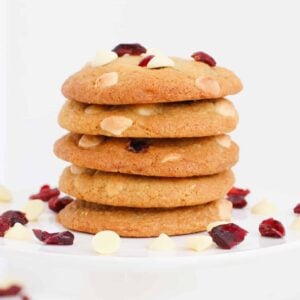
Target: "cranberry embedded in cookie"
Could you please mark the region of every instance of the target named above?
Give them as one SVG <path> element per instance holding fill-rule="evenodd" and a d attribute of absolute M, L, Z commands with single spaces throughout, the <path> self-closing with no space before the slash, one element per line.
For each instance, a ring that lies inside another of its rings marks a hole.
<path fill-rule="evenodd" d="M 202 51 L 199 51 L 194 53 L 190 56 L 196 61 L 202 62 L 207 64 L 212 67 L 216 66 L 216 62 L 213 57 L 212 57 L 208 54 Z"/>
<path fill-rule="evenodd" d="M 126 54 L 134 56 L 143 54 L 144 53 L 147 51 L 145 47 L 138 43 L 134 43 L 130 44 L 120 44 L 115 47 L 112 51 L 117 53 L 118 56 L 121 57 Z"/>

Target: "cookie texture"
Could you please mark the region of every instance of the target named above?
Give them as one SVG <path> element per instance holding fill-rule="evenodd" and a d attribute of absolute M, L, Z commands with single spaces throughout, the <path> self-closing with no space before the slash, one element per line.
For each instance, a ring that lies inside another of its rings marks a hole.
<path fill-rule="evenodd" d="M 148 237 L 157 236 L 162 233 L 170 235 L 179 235 L 205 231 L 208 224 L 212 222 L 222 220 L 229 221 L 231 217 L 232 204 L 226 200 L 219 200 L 197 206 L 183 207 L 170 209 L 154 208 L 147 209 L 139 208 L 130 208 L 107 206 L 100 205 L 78 200 L 65 207 L 58 215 L 58 221 L 65 227 L 72 230 L 94 234 L 103 230 L 112 230 L 124 237 Z"/>
<path fill-rule="evenodd" d="M 114 172 L 150 176 L 173 177 L 185 177 L 209 175 L 220 173 L 231 168 L 238 160 L 238 147 L 235 143 L 231 141 L 230 137 L 225 135 L 213 137 L 181 139 L 156 139 L 138 140 L 123 138 L 105 138 L 98 136 L 98 143 L 93 135 L 90 139 L 80 135 L 74 134 L 68 134 L 57 141 L 54 147 L 54 151 L 57 156 L 62 159 L 78 166 L 108 172 Z"/>
<path fill-rule="evenodd" d="M 66 98 L 86 103 L 119 105 L 117 104 L 135 104 L 148 103 L 171 102 L 205 99 L 214 99 L 237 93 L 243 88 L 240 79 L 233 72 L 221 67 L 213 67 L 201 62 L 173 57 L 174 66 L 170 67 L 151 69 L 138 66 L 139 62 L 144 58 L 141 56 L 122 56 L 103 66 L 95 67 L 89 64 L 66 80 L 62 88 L 62 92 Z"/>
<path fill-rule="evenodd" d="M 80 174 L 72 172 L 72 168 L 68 167 L 64 171 L 60 179 L 59 187 L 63 192 L 72 196 L 78 199 L 105 205 L 133 207 L 147 208 L 156 207 L 173 207 L 199 205 L 214 200 L 223 198 L 234 184 L 234 177 L 232 171 L 228 171 L 215 175 L 201 177 L 181 178 L 163 178 L 111 173 L 89 170 L 83 170 Z"/>
<path fill-rule="evenodd" d="M 238 121 L 238 115 L 233 105 L 229 100 L 222 99 L 211 100 L 195 101 L 158 104 L 132 105 L 116 105 L 112 106 L 102 105 L 89 105 L 75 101 L 68 100 L 63 107 L 59 115 L 59 124 L 69 131 L 82 134 L 95 135 L 147 138 L 165 138 L 198 137 L 218 135 L 231 132 L 236 128 Z M 131 125 L 125 130 L 118 135 L 114 129 L 114 123 L 111 123 L 112 130 L 110 130 L 109 125 L 105 127 L 105 121 L 110 120 L 118 120 L 118 118 L 124 118 L 132 121 Z"/>

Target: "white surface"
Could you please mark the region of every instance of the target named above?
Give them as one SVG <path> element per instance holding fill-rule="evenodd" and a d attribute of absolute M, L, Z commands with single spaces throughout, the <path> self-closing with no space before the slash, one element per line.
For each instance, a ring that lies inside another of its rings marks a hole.
<path fill-rule="evenodd" d="M 38 300 L 50 295 L 62 296 L 62 299 L 83 299 L 87 296 L 89 300 L 98 299 L 119 299 L 120 291 L 115 289 L 116 277 L 118 281 L 118 286 L 122 286 L 122 295 L 132 299 L 169 299 L 165 294 L 167 289 L 173 288 L 167 296 L 176 299 L 195 299 L 186 297 L 186 292 L 192 297 L 204 295 L 211 295 L 210 299 L 215 300 L 222 295 L 224 299 L 240 299 L 240 294 L 250 281 L 252 285 L 265 285 L 262 290 L 251 290 L 247 295 L 243 295 L 243 300 L 258 299 L 265 299 L 269 295 L 273 295 L 271 300 L 296 299 L 300 294 L 300 285 L 291 286 L 296 283 L 292 277 L 278 285 L 264 283 L 280 279 L 284 271 L 293 273 L 292 268 L 295 270 L 300 267 L 299 257 L 300 245 L 300 232 L 290 231 L 289 226 L 295 216 L 292 212 L 293 205 L 282 205 L 281 200 L 287 203 L 293 197 L 276 193 L 263 193 L 271 197 L 279 207 L 279 212 L 274 216 L 283 222 L 287 230 L 287 236 L 283 239 L 275 239 L 259 237 L 258 226 L 261 220 L 267 218 L 252 215 L 249 210 L 257 198 L 261 198 L 261 193 L 254 192 L 248 196 L 249 206 L 242 210 L 234 210 L 233 221 L 249 231 L 248 235 L 243 243 L 231 250 L 224 250 L 214 247 L 205 252 L 199 253 L 187 250 L 185 245 L 187 236 L 173 237 L 178 249 L 171 253 L 155 252 L 146 249 L 151 239 L 134 239 L 122 238 L 120 250 L 116 254 L 108 256 L 102 256 L 95 253 L 92 249 L 91 244 L 92 236 L 75 232 L 75 242 L 73 246 L 49 246 L 43 245 L 35 239 L 31 242 L 0 239 L 0 256 L 8 258 L 10 265 L 9 269 L 25 282 L 28 289 Z M 55 221 L 55 214 L 47 210 L 42 216 L 38 223 L 30 223 L 27 227 L 44 229 L 51 232 L 63 230 Z M 23 193 L 16 198 L 13 208 L 18 208 L 23 199 L 27 197 L 28 193 Z M 212 279 L 225 290 L 210 292 L 213 284 Z M 228 288 L 234 277 L 235 294 Z M 11 207 L 3 203 L 0 207 L 0 212 Z M 151 291 L 142 291 L 148 285 L 152 286 Z M 172 286 L 178 281 L 182 283 L 177 287 Z M 227 269 L 231 276 L 223 273 Z M 140 285 L 136 287 L 135 283 L 138 279 Z M 138 294 L 133 296 L 134 288 Z M 62 281 L 62 276 L 67 279 Z"/>

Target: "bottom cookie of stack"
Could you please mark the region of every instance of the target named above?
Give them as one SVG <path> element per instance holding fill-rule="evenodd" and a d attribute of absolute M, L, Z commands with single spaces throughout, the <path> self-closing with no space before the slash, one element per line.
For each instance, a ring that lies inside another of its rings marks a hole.
<path fill-rule="evenodd" d="M 170 235 L 179 235 L 205 231 L 209 223 L 217 221 L 230 221 L 231 215 L 232 205 L 229 201 L 222 199 L 200 205 L 167 209 L 163 208 L 133 208 L 106 206 L 79 200 L 74 201 L 59 213 L 58 220 L 63 226 L 72 230 L 94 234 L 103 230 L 112 230 L 124 237 L 150 237 L 157 236 L 163 233 Z"/>

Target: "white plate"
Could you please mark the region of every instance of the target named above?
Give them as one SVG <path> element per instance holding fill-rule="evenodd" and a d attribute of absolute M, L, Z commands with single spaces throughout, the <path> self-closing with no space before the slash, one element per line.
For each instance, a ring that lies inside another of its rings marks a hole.
<path fill-rule="evenodd" d="M 283 222 L 287 230 L 287 236 L 283 239 L 261 238 L 257 228 L 263 217 L 254 216 L 250 212 L 250 205 L 241 210 L 234 210 L 233 221 L 249 231 L 245 241 L 231 250 L 222 250 L 215 247 L 203 253 L 197 253 L 187 250 L 184 245 L 188 236 L 173 237 L 178 250 L 170 253 L 153 252 L 146 249 L 151 239 L 134 239 L 122 238 L 121 248 L 119 252 L 110 256 L 102 256 L 95 254 L 91 248 L 91 235 L 75 233 L 75 242 L 73 246 L 51 246 L 43 245 L 37 241 L 27 242 L 0 239 L 0 255 L 9 261 L 11 270 L 15 270 L 23 277 L 34 292 L 38 294 L 36 281 L 47 290 L 48 282 L 52 282 L 51 290 L 56 298 L 63 285 L 68 292 L 62 299 L 80 299 L 90 291 L 89 299 L 117 299 L 121 295 L 129 294 L 130 299 L 134 299 L 132 294 L 132 289 L 144 291 L 150 282 L 156 281 L 148 296 L 143 294 L 143 299 L 157 298 L 165 288 L 174 290 L 174 282 L 178 282 L 180 277 L 181 285 L 177 286 L 173 293 L 169 292 L 173 299 L 181 299 L 181 293 L 186 296 L 188 289 L 186 285 L 192 285 L 193 295 L 205 295 L 213 290 L 211 277 L 218 281 L 218 286 L 229 284 L 232 276 L 239 274 L 235 280 L 241 288 L 246 280 L 257 282 L 261 276 L 275 276 L 274 267 L 276 262 L 277 268 L 291 268 L 299 263 L 300 233 L 294 232 L 288 228 L 295 217 L 292 211 L 295 197 L 291 197 L 268 193 L 262 194 L 251 194 L 247 197 L 251 205 L 265 195 L 278 204 L 279 212 L 274 217 Z M 55 220 L 55 214 L 47 210 L 40 219 L 39 223 L 30 223 L 29 227 L 43 229 L 51 232 L 64 230 Z M 266 295 L 275 290 L 274 299 L 292 299 L 294 298 L 281 298 L 284 291 L 286 297 L 288 288 L 283 288 L 284 284 L 263 288 Z M 122 294 L 113 288 L 116 278 L 119 284 L 123 282 Z M 22 199 L 26 199 L 27 194 L 23 194 L 14 204 L 15 208 L 21 207 L 17 203 Z M 225 295 L 223 291 L 219 296 L 217 288 L 214 296 L 210 295 L 212 299 Z M 254 290 L 247 296 L 260 299 Z M 228 277 L 224 271 L 235 269 L 237 270 Z M 50 269 L 56 270 L 58 275 L 53 277 L 53 273 L 46 272 Z M 8 209 L 7 205 L 0 205 L 0 211 Z M 298 292 L 294 285 L 291 296 Z M 204 280 L 206 286 L 197 286 Z M 70 278 L 67 282 L 61 278 Z M 27 280 L 29 273 L 32 280 Z M 80 292 L 85 285 L 85 292 Z M 255 268 L 260 268 L 255 274 Z M 99 287 L 99 280 L 103 283 Z M 139 285 L 135 285 L 138 279 Z"/>

